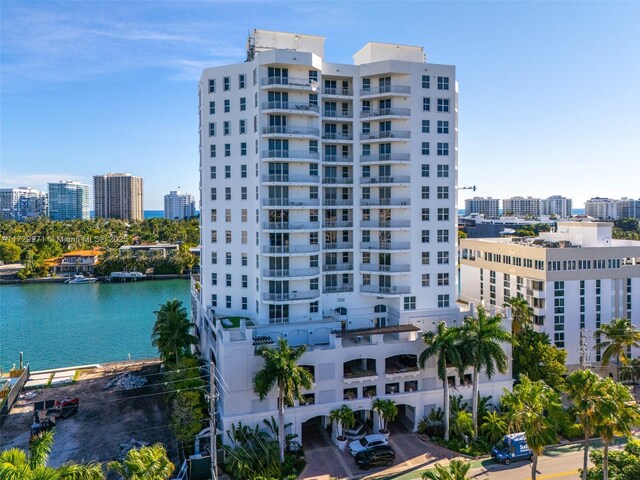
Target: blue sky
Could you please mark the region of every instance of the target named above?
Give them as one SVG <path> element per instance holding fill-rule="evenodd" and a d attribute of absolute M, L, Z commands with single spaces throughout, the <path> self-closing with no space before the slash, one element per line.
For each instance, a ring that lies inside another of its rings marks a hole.
<path fill-rule="evenodd" d="M 577 208 L 590 196 L 640 197 L 640 2 L 293 2 L 22 2 L 1 1 L 0 186 L 30 186 L 45 189 L 48 181 L 71 179 L 91 183 L 91 175 L 124 170 L 145 177 L 145 209 L 161 209 L 163 194 L 178 187 L 196 194 L 198 190 L 197 80 L 203 68 L 243 61 L 247 31 L 257 28 L 326 35 L 326 60 L 352 64 L 351 55 L 369 40 L 425 46 L 429 62 L 456 65 L 460 85 L 459 186 L 477 185 L 477 195 L 497 197 L 562 194 L 573 198 Z M 460 190 L 460 203 L 474 193 Z"/>

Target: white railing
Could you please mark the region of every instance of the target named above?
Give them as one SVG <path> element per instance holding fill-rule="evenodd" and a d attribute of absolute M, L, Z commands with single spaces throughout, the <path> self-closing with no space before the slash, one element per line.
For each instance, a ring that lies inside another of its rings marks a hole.
<path fill-rule="evenodd" d="M 364 111 L 361 112 L 361 117 L 368 118 L 366 117 L 385 116 L 410 116 L 410 108 L 383 108 L 383 109 Z"/>
<path fill-rule="evenodd" d="M 410 138 L 410 131 L 392 130 L 385 131 L 362 133 L 360 136 L 360 140 L 379 139 L 399 138 L 401 139 Z"/>
<path fill-rule="evenodd" d="M 335 155 L 324 155 L 323 160 L 326 162 L 353 162 L 353 157 L 349 156 Z"/>
<path fill-rule="evenodd" d="M 269 174 L 262 177 L 263 182 L 277 182 L 290 183 L 295 182 L 318 183 L 319 181 L 319 176 L 315 176 L 298 174 Z"/>
<path fill-rule="evenodd" d="M 270 86 L 274 85 L 281 86 L 288 86 L 292 87 L 301 88 L 317 89 L 317 81 L 301 78 L 297 78 L 285 76 L 271 76 L 273 77 L 268 77 L 262 80 L 262 86 Z"/>
<path fill-rule="evenodd" d="M 364 163 L 370 162 L 391 161 L 410 161 L 410 154 L 406 153 L 387 153 L 389 154 L 366 155 L 362 155 L 359 160 Z"/>
<path fill-rule="evenodd" d="M 363 96 L 369 95 L 373 95 L 389 93 L 404 93 L 409 94 L 411 90 L 410 86 L 394 85 L 386 85 L 386 86 L 367 88 L 369 89 L 362 89 L 359 94 Z"/>
<path fill-rule="evenodd" d="M 299 198 L 268 198 L 263 200 L 263 206 L 319 206 L 319 199 Z"/>
<path fill-rule="evenodd" d="M 272 126 L 264 127 L 262 131 L 263 134 L 280 134 L 297 135 L 301 135 L 318 136 L 320 131 L 317 128 L 300 126 L 285 126 L 279 125 L 277 126 Z"/>
<path fill-rule="evenodd" d="M 410 206 L 410 198 L 379 198 L 375 199 L 361 199 L 360 204 L 362 206 Z"/>
<path fill-rule="evenodd" d="M 266 150 L 262 152 L 262 158 L 288 158 L 315 159 L 319 159 L 319 153 L 300 150 Z"/>
<path fill-rule="evenodd" d="M 389 295 L 402 294 L 406 294 L 410 293 L 410 286 L 395 286 L 385 287 L 370 285 L 362 285 L 359 290 L 363 293 L 385 294 Z"/>
<path fill-rule="evenodd" d="M 365 184 L 383 184 L 387 183 L 391 184 L 398 183 L 410 183 L 410 176 L 405 176 L 395 175 L 393 176 L 381 176 L 361 177 L 360 183 Z"/>
<path fill-rule="evenodd" d="M 284 246 L 263 246 L 263 253 L 287 253 L 291 254 L 300 253 L 311 253 L 318 252 L 320 249 L 319 245 L 288 245 Z"/>
<path fill-rule="evenodd" d="M 372 242 L 363 242 L 359 245 L 361 249 L 370 250 L 406 250 L 410 249 L 410 242 L 384 242 L 380 243 Z"/>
<path fill-rule="evenodd" d="M 320 271 L 317 267 L 316 268 L 286 269 L 263 269 L 263 277 L 298 277 L 319 275 Z"/>
<path fill-rule="evenodd" d="M 306 300 L 318 298 L 320 294 L 318 290 L 314 290 L 310 291 L 299 291 L 276 293 L 263 293 L 263 299 L 267 301 L 277 301 L 300 300 Z"/>
<path fill-rule="evenodd" d="M 375 272 L 388 272 L 393 273 L 406 272 L 410 272 L 410 265 L 408 264 L 387 265 L 371 264 L 360 264 L 360 271 Z"/>
<path fill-rule="evenodd" d="M 360 223 L 361 227 L 366 228 L 404 228 L 402 227 L 408 228 L 411 224 L 410 220 L 391 220 L 387 221 L 379 220 L 374 220 L 372 221 L 363 221 Z"/>
<path fill-rule="evenodd" d="M 292 102 L 284 101 L 270 101 L 262 103 L 262 108 L 265 110 L 275 109 L 280 110 L 286 110 L 309 111 L 319 113 L 319 108 L 317 104 L 305 103 Z"/>
<path fill-rule="evenodd" d="M 263 222 L 263 228 L 267 230 L 291 230 L 314 229 L 319 229 L 319 222 Z"/>

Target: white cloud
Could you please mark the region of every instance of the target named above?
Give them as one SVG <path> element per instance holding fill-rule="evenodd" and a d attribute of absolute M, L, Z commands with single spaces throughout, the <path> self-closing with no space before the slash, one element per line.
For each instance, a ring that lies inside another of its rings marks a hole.
<path fill-rule="evenodd" d="M 64 173 L 43 173 L 18 175 L 3 173 L 0 179 L 0 186 L 4 188 L 29 187 L 44 191 L 47 191 L 48 187 L 47 183 L 56 183 L 62 180 L 67 181 L 75 181 L 91 185 L 93 180 L 90 178 Z"/>

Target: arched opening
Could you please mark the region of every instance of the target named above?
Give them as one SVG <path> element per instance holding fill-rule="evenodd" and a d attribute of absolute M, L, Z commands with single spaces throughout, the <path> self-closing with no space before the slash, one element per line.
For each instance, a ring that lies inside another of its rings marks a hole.
<path fill-rule="evenodd" d="M 306 451 L 330 446 L 333 444 L 331 440 L 331 422 L 328 416 L 322 415 L 312 418 L 302 423 L 302 429 L 301 442 Z"/>
<path fill-rule="evenodd" d="M 388 427 L 391 433 L 395 434 L 411 432 L 415 429 L 416 421 L 416 408 L 409 404 L 398 404 L 398 414 L 394 421 L 389 423 Z"/>
<path fill-rule="evenodd" d="M 383 327 L 387 326 L 387 322 L 388 310 L 387 306 L 383 304 L 379 304 L 374 307 L 374 315 L 372 319 L 372 326 L 375 328 Z"/>
<path fill-rule="evenodd" d="M 352 360 L 343 363 L 343 375 L 345 379 L 349 379 L 356 378 L 373 376 L 377 375 L 376 360 L 369 358 L 361 358 Z"/>
<path fill-rule="evenodd" d="M 338 307 L 333 310 L 339 315 L 342 316 L 346 316 L 347 314 L 347 308 L 343 307 Z"/>
<path fill-rule="evenodd" d="M 419 369 L 417 362 L 417 355 L 413 354 L 401 354 L 385 358 L 385 374 L 394 374 L 418 371 Z"/>

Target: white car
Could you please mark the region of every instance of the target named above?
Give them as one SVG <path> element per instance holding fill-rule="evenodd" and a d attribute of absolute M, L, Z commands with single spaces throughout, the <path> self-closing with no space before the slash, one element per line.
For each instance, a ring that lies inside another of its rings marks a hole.
<path fill-rule="evenodd" d="M 384 435 L 380 434 L 371 434 L 349 444 L 349 449 L 350 453 L 354 456 L 358 453 L 380 445 L 388 445 L 388 440 Z"/>

